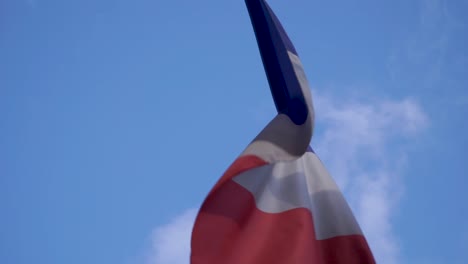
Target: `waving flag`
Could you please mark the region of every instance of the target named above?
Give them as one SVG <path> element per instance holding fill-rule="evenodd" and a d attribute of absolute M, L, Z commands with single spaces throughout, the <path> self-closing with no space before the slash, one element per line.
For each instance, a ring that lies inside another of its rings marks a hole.
<path fill-rule="evenodd" d="M 314 114 L 310 90 L 302 66 L 295 49 L 277 18 L 264 0 L 245 0 L 247 5 L 272 94 L 278 114 L 247 147 L 228 169 L 207 196 L 197 216 L 192 234 L 191 249 L 191 264 L 298 264 L 335 263 L 366 264 L 375 262 L 362 232 L 341 192 L 316 155 L 309 146 L 313 130 Z"/>

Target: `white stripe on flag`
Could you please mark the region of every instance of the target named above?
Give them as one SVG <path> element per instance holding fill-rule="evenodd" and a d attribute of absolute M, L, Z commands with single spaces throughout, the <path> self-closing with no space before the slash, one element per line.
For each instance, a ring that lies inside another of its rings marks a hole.
<path fill-rule="evenodd" d="M 308 152 L 298 159 L 293 161 L 275 163 L 250 170 L 236 176 L 233 180 L 251 192 L 254 197 L 258 209 L 267 213 L 279 213 L 298 208 L 305 208 L 310 210 L 313 218 L 316 235 L 316 239 L 325 239 L 337 236 L 363 234 L 341 192 L 320 161 L 314 153 Z"/>

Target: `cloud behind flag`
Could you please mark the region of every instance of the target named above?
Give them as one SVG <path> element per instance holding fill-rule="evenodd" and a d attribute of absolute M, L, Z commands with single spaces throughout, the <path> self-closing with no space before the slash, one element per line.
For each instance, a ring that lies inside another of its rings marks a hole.
<path fill-rule="evenodd" d="M 360 228 L 343 196 L 335 183 L 309 145 L 313 132 L 314 114 L 310 89 L 297 53 L 281 24 L 265 1 L 261 0 L 246 0 L 247 5 L 273 98 L 277 109 L 278 114 L 247 147 L 228 169 L 207 196 L 197 216 L 192 234 L 191 249 L 191 264 L 211 264 L 224 263 L 228 264 L 321 263 L 374 263 L 374 259 Z"/>

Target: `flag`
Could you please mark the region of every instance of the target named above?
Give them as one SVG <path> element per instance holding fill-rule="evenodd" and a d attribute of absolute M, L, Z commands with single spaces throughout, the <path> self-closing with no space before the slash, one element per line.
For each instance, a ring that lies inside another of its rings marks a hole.
<path fill-rule="evenodd" d="M 314 114 L 310 89 L 297 53 L 294 47 L 278 19 L 264 0 L 245 0 L 250 16 L 272 95 L 278 113 L 232 164 L 211 190 L 200 208 L 192 231 L 190 264 L 300 264 L 333 263 L 362 264 L 375 263 L 370 249 L 362 232 L 341 192 L 317 156 L 309 145 L 313 134 Z"/>

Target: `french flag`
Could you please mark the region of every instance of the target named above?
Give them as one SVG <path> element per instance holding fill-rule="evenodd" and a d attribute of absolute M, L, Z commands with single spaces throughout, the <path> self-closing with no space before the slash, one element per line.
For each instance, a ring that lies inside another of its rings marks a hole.
<path fill-rule="evenodd" d="M 375 263 L 372 253 L 362 232 L 352 212 L 338 187 L 317 156 L 309 146 L 313 132 L 314 122 L 314 113 L 310 89 L 297 53 L 289 38 L 275 15 L 264 0 L 245 0 L 249 12 L 272 95 L 278 114 L 257 136 L 227 170 L 210 192 L 199 210 L 192 232 L 190 263 L 195 264 L 296 264 L 335 263 L 360 264 Z"/>

